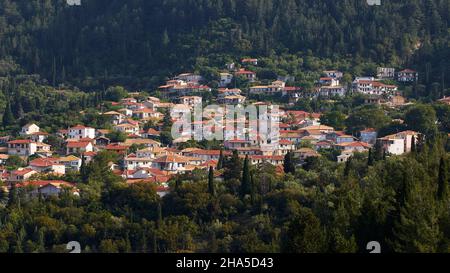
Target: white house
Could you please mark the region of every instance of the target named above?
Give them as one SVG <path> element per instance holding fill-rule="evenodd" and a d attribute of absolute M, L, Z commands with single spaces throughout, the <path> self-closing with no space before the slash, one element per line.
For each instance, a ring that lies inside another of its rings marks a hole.
<path fill-rule="evenodd" d="M 11 182 L 20 182 L 28 180 L 33 175 L 38 173 L 38 172 L 30 168 L 20 168 L 16 170 L 11 172 L 8 180 Z"/>
<path fill-rule="evenodd" d="M 22 127 L 20 134 L 21 135 L 30 135 L 34 133 L 38 133 L 40 130 L 39 126 L 33 123 L 29 123 Z"/>
<path fill-rule="evenodd" d="M 124 124 L 121 124 L 114 126 L 114 130 L 115 130 L 128 134 L 134 134 L 138 135 L 139 133 L 139 125 L 135 125 L 127 123 L 122 123 Z"/>
<path fill-rule="evenodd" d="M 417 71 L 409 69 L 405 69 L 403 70 L 398 72 L 397 79 L 400 82 L 413 82 L 418 81 L 418 76 L 419 76 Z"/>
<path fill-rule="evenodd" d="M 120 124 L 123 120 L 124 119 L 124 115 L 118 112 L 114 111 L 109 111 L 102 114 L 109 117 L 110 117 L 111 121 L 114 125 Z"/>
<path fill-rule="evenodd" d="M 66 174 L 65 173 L 65 165 L 57 162 L 58 161 L 53 158 L 38 158 L 33 160 L 29 163 L 29 167 L 34 170 L 40 173 L 52 173 L 62 175 Z"/>
<path fill-rule="evenodd" d="M 66 147 L 66 154 L 79 154 L 87 152 L 92 152 L 94 147 L 91 141 L 68 141 Z"/>
<path fill-rule="evenodd" d="M 324 86 L 320 87 L 319 93 L 321 97 L 333 97 L 337 96 L 341 97 L 345 95 L 345 88 L 341 86 Z"/>
<path fill-rule="evenodd" d="M 398 87 L 394 85 L 390 85 L 377 81 L 372 78 L 357 78 L 353 83 L 353 90 L 356 92 L 371 95 L 381 95 L 388 94 L 392 95 L 397 91 Z"/>
<path fill-rule="evenodd" d="M 128 157 L 124 159 L 124 161 L 125 167 L 129 170 L 135 170 L 141 168 L 151 168 L 152 166 L 153 159 L 151 158 L 144 158 L 132 157 Z"/>
<path fill-rule="evenodd" d="M 87 138 L 94 139 L 96 135 L 95 134 L 95 128 L 87 127 L 82 125 L 78 125 L 68 129 L 68 138 L 71 139 L 80 139 Z"/>
<path fill-rule="evenodd" d="M 29 193 L 31 196 L 35 196 L 40 195 L 44 197 L 52 196 L 56 196 L 60 194 L 64 189 L 68 189 L 75 195 L 79 195 L 79 192 L 75 185 L 75 184 L 64 181 L 58 180 L 42 180 L 38 181 L 30 181 L 16 185 L 19 187 L 31 187 L 32 191 Z"/>
<path fill-rule="evenodd" d="M 70 169 L 75 171 L 79 171 L 80 167 L 81 167 L 82 161 L 81 159 L 75 156 L 71 155 L 67 156 L 56 159 L 57 162 L 61 164 L 65 165 L 66 169 Z"/>
<path fill-rule="evenodd" d="M 399 155 L 401 154 L 410 152 L 412 148 L 413 142 L 418 139 L 419 133 L 417 132 L 409 130 L 403 131 L 398 133 L 386 136 L 378 139 L 382 146 L 385 151 L 391 154 Z"/>
<path fill-rule="evenodd" d="M 17 140 L 9 141 L 8 144 L 8 153 L 9 155 L 28 156 L 35 154 L 37 151 L 37 143 L 27 139 L 28 140 Z"/>

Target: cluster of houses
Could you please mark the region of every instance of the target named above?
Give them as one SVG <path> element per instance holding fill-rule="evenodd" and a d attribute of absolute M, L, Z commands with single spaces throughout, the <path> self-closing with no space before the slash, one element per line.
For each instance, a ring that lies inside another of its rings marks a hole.
<path fill-rule="evenodd" d="M 79 171 L 83 160 L 88 164 L 99 151 L 106 150 L 117 153 L 123 158 L 120 165 L 111 163 L 110 168 L 116 174 L 124 178 L 128 184 L 141 182 L 154 183 L 157 187 L 159 194 L 164 195 L 168 190 L 168 182 L 173 175 L 190 172 L 196 169 L 216 168 L 220 156 L 229 156 L 234 150 L 242 158 L 248 156 L 251 164 L 269 163 L 279 167 L 283 164 L 285 155 L 290 151 L 301 165 L 308 157 L 320 157 L 320 149 L 335 148 L 342 152 L 337 161 L 344 162 L 355 152 L 366 152 L 378 141 L 389 154 L 399 155 L 410 151 L 413 139 L 419 135 L 411 130 L 379 138 L 376 131 L 372 129 L 363 130 L 357 137 L 348 135 L 329 126 L 319 124 L 320 114 L 301 111 L 287 111 L 281 110 L 277 118 L 280 128 L 278 141 L 270 144 L 263 136 L 252 139 L 243 136 L 223 141 L 224 150 L 209 150 L 194 148 L 178 149 L 176 144 L 171 147 L 165 147 L 156 139 L 161 132 L 154 128 L 143 130 L 141 126 L 146 118 L 134 119 L 136 130 L 124 131 L 129 137 L 122 143 L 112 143 L 107 137 L 109 131 L 81 125 L 77 125 L 57 133 L 65 142 L 65 151 L 53 151 L 50 145 L 45 143 L 48 134 L 42 132 L 36 124 L 26 124 L 20 132 L 21 138 L 8 141 L 6 149 L 0 149 L 3 165 L 9 156 L 20 156 L 28 166 L 9 171 L 4 167 L 0 167 L 1 179 L 9 185 L 37 187 L 32 194 L 52 195 L 60 193 L 63 189 L 68 188 L 75 194 L 80 193 L 75 184 L 59 180 L 43 180 L 44 175 L 62 176 L 71 171 Z M 118 114 L 104 113 L 111 116 L 111 122 L 118 131 L 120 125 L 132 123 L 127 120 L 141 108 L 136 106 L 144 103 L 127 98 L 118 103 L 132 112 L 118 111 Z M 149 98 L 152 102 L 155 98 Z"/>
<path fill-rule="evenodd" d="M 60 180 L 43 180 L 47 174 L 62 176 L 71 171 L 79 172 L 83 161 L 87 163 L 93 159 L 99 151 L 109 151 L 119 154 L 121 159 L 119 164 L 110 163 L 110 169 L 129 184 L 145 182 L 156 184 L 158 194 L 163 195 L 169 190 L 168 182 L 173 175 L 191 172 L 197 169 L 216 169 L 220 156 L 230 156 L 234 150 L 241 158 L 248 157 L 251 164 L 269 163 L 278 166 L 282 166 L 286 153 L 292 153 L 299 164 L 303 164 L 308 157 L 320 157 L 320 150 L 333 148 L 339 150 L 338 162 L 345 162 L 356 152 L 365 152 L 378 143 L 388 154 L 399 155 L 409 152 L 418 133 L 411 131 L 406 131 L 379 138 L 375 129 L 367 128 L 354 136 L 320 123 L 321 114 L 280 109 L 279 113 L 267 116 L 270 121 L 276 122 L 279 129 L 277 140 L 272 142 L 256 131 L 256 138 L 250 138 L 248 133 L 230 131 L 224 126 L 219 129 L 224 131 L 223 150 L 208 150 L 196 148 L 181 149 L 179 145 L 193 138 L 191 134 L 173 140 L 173 146 L 167 147 L 159 143 L 164 115 L 176 106 L 189 111 L 203 103 L 201 93 L 211 92 L 211 88 L 204 84 L 203 76 L 192 73 L 182 73 L 158 88 L 162 98 L 169 99 L 166 103 L 155 97 L 148 97 L 142 100 L 130 97 L 111 103 L 113 111 L 100 113 L 108 118 L 112 129 L 93 128 L 83 125 L 78 125 L 58 131 L 55 135 L 64 140 L 64 148 L 56 150 L 46 141 L 49 134 L 40 130 L 39 126 L 33 123 L 23 126 L 17 139 L 0 138 L 0 179 L 9 186 L 26 187 L 34 187 L 33 194 L 51 195 L 58 194 L 64 189 L 69 189 L 75 194 L 80 193 L 75 184 Z M 359 77 L 353 81 L 351 91 L 380 97 L 387 94 L 393 97 L 397 95 L 397 86 L 382 83 L 381 79 L 392 79 L 396 77 L 399 82 L 410 82 L 417 81 L 417 72 L 410 70 L 404 70 L 397 73 L 392 68 L 380 68 L 376 79 L 372 77 Z M 234 64 L 227 64 L 228 71 L 220 74 L 220 81 L 216 99 L 217 103 L 229 105 L 250 104 L 239 88 L 231 88 L 233 78 L 237 76 L 243 77 L 252 82 L 256 82 L 256 73 L 248 70 L 248 66 L 258 66 L 258 60 L 249 58 L 240 60 L 244 68 L 236 68 Z M 324 71 L 318 82 L 313 96 L 331 97 L 344 96 L 349 89 L 341 83 L 343 73 L 336 70 Z M 300 88 L 286 86 L 286 81 L 293 80 L 287 77 L 277 79 L 268 85 L 253 85 L 248 90 L 249 95 L 269 95 L 280 94 L 295 100 L 305 96 Z M 10 156 L 19 156 L 27 166 L 11 170 L 5 167 Z M 115 131 L 128 136 L 124 142 L 113 142 L 108 136 Z M 265 105 L 271 108 L 271 102 L 253 102 L 255 106 Z M 246 131 L 251 123 L 245 119 L 236 123 L 242 122 Z M 192 122 L 192 133 L 198 124 Z M 206 124 L 208 120 L 202 119 L 199 124 Z M 442 102 L 449 102 L 445 97 Z M 233 137 L 227 138 L 230 133 Z"/>

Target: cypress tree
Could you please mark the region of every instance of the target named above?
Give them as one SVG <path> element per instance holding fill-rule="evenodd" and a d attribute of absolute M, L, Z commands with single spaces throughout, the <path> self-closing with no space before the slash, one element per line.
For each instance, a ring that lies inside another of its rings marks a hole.
<path fill-rule="evenodd" d="M 345 164 L 344 172 L 344 176 L 347 177 L 348 177 L 350 172 L 351 168 L 352 157 L 349 157 Z"/>
<path fill-rule="evenodd" d="M 223 149 L 220 149 L 220 153 L 217 165 L 217 169 L 219 170 L 223 168 L 224 159 L 223 154 Z"/>
<path fill-rule="evenodd" d="M 416 152 L 416 140 L 415 136 L 413 136 L 411 142 L 411 152 L 414 153 Z"/>
<path fill-rule="evenodd" d="M 372 166 L 374 162 L 374 156 L 372 150 L 372 148 L 369 149 L 368 158 L 368 166 Z"/>
<path fill-rule="evenodd" d="M 295 167 L 292 153 L 290 152 L 289 152 L 285 155 L 284 159 L 284 163 L 283 168 L 284 166 L 284 172 L 287 173 L 295 173 Z"/>
<path fill-rule="evenodd" d="M 377 141 L 374 146 L 374 150 L 373 154 L 374 153 L 373 157 L 374 161 L 381 160 L 383 157 L 383 150 L 382 145 L 380 141 Z"/>
<path fill-rule="evenodd" d="M 89 172 L 86 164 L 84 155 L 82 155 L 82 160 L 80 168 L 80 173 L 82 181 L 82 182 L 87 183 L 89 178 Z"/>
<path fill-rule="evenodd" d="M 249 165 L 249 161 L 248 156 L 246 156 L 244 161 L 242 177 L 241 190 L 241 195 L 244 196 L 247 194 L 249 194 L 251 190 L 250 174 Z"/>
<path fill-rule="evenodd" d="M 161 202 L 158 202 L 157 209 L 157 217 L 156 226 L 158 230 L 161 226 L 162 222 L 162 209 Z"/>
<path fill-rule="evenodd" d="M 254 205 L 255 203 L 255 179 L 253 173 L 250 177 L 250 184 L 251 190 L 250 194 L 251 200 L 251 204 Z"/>
<path fill-rule="evenodd" d="M 215 196 L 215 192 L 214 179 L 214 173 L 213 168 L 211 165 L 209 169 L 208 180 L 208 190 L 211 196 Z"/>

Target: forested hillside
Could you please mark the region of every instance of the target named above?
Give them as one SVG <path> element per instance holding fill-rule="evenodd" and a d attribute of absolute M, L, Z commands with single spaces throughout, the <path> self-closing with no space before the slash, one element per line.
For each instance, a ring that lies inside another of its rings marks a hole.
<path fill-rule="evenodd" d="M 283 53 L 314 56 L 335 61 L 348 58 L 357 63 L 371 61 L 379 64 L 414 67 L 425 75 L 424 81 L 442 83 L 449 66 L 449 34 L 448 29 L 450 5 L 448 0 L 408 0 L 382 1 L 382 6 L 368 6 L 365 0 L 190 0 L 84 0 L 79 8 L 68 6 L 64 0 L 0 0 L 0 75 L 23 69 L 23 72 L 40 74 L 53 84 L 69 81 L 79 84 L 98 86 L 114 82 L 132 85 L 138 82 L 130 77 L 138 78 L 147 85 L 157 84 L 161 77 L 192 68 L 201 61 L 202 65 L 221 66 L 227 60 L 243 56 L 272 56 Z"/>

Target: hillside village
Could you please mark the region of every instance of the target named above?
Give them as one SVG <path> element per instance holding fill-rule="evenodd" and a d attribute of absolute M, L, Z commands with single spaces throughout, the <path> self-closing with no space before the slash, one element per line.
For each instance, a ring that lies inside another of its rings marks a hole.
<path fill-rule="evenodd" d="M 205 84 L 202 75 L 191 73 L 183 73 L 169 80 L 156 91 L 159 97 L 151 96 L 143 97 L 135 93 L 109 104 L 108 110 L 98 113 L 108 118 L 111 129 L 93 128 L 80 124 L 67 128 L 62 128 L 52 135 L 64 141 L 63 148 L 57 149 L 48 144 L 49 133 L 42 131 L 37 123 L 25 124 L 17 136 L 5 136 L 1 138 L 0 157 L 0 176 L 8 190 L 11 186 L 36 186 L 38 192 L 44 195 L 58 194 L 63 188 L 69 187 L 75 194 L 80 194 L 76 184 L 47 178 L 52 177 L 61 177 L 70 172 L 78 172 L 100 152 L 105 151 L 116 153 L 121 160 L 109 165 L 114 174 L 124 179 L 128 184 L 141 183 L 153 183 L 161 197 L 170 191 L 169 182 L 174 176 L 191 172 L 197 169 L 214 170 L 215 179 L 221 179 L 222 172 L 217 167 L 220 162 L 234 154 L 243 159 L 247 157 L 251 164 L 269 163 L 277 167 L 277 172 L 284 173 L 285 158 L 292 157 L 298 167 L 303 165 L 310 157 L 321 157 L 324 151 L 335 151 L 335 162 L 344 163 L 356 153 L 382 153 L 386 156 L 407 154 L 422 136 L 418 132 L 407 130 L 380 137 L 375 128 L 365 128 L 350 134 L 321 122 L 322 114 L 286 108 L 303 99 L 331 99 L 357 93 L 366 95 L 366 104 L 384 105 L 391 108 L 401 107 L 409 104 L 393 81 L 400 83 L 412 83 L 418 81 L 418 72 L 408 69 L 397 72 L 392 68 L 378 68 L 376 76 L 356 77 L 351 84 L 342 84 L 343 73 L 336 70 L 324 71 L 312 91 L 307 92 L 301 87 L 288 85 L 289 77 L 281 77 L 266 85 L 261 85 L 258 81 L 257 74 L 247 67 L 258 66 L 258 59 L 242 59 L 239 69 L 234 63 L 226 65 L 227 69 L 220 73 L 219 85 L 215 92 L 214 102 L 221 105 L 271 105 L 270 96 L 285 96 L 287 103 L 280 105 L 280 112 L 276 119 L 279 125 L 279 141 L 268 150 L 261 147 L 269 143 L 260 137 L 256 141 L 235 132 L 242 137 L 223 141 L 215 150 L 195 147 L 185 147 L 193 136 L 187 136 L 162 144 L 161 134 L 165 126 L 176 121 L 168 116 L 173 107 L 184 107 L 188 110 L 205 103 L 202 96 L 213 89 Z M 7 162 L 17 158 L 26 164 L 16 168 L 6 167 Z M 245 91 L 236 86 L 236 77 L 251 84 Z M 260 95 L 269 96 L 269 100 L 257 100 Z M 114 140 L 118 134 L 123 137 L 123 141 Z M 442 103 L 448 103 L 444 97 Z"/>
<path fill-rule="evenodd" d="M 450 0 L 354 1 L 306 0 L 92 0 L 86 1 L 0 0 L 0 253 L 172 253 L 167 263 L 162 255 L 140 255 L 145 263 L 175 270 L 175 259 L 182 258 L 184 266 L 192 253 L 200 253 L 198 261 L 211 264 L 205 271 L 220 270 L 208 253 L 224 253 L 231 272 L 259 269 L 272 272 L 288 264 L 281 255 L 273 255 L 273 268 L 268 268 L 273 253 L 450 253 Z M 296 255 L 288 255 L 294 266 L 300 261 Z M 183 271 L 203 271 L 181 266 L 176 268 Z M 116 266 L 118 259 L 106 263 Z M 248 257 L 253 265 L 247 268 Z"/>

